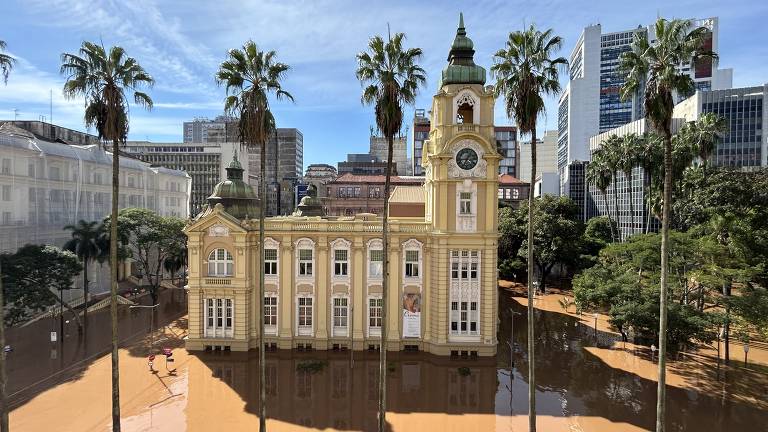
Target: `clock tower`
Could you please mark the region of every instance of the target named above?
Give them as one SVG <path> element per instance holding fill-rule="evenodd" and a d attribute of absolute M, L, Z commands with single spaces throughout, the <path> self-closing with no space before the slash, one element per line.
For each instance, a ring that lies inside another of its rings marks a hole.
<path fill-rule="evenodd" d="M 425 217 L 432 227 L 434 273 L 432 281 L 437 282 L 437 302 L 441 314 L 446 313 L 447 330 L 434 332 L 445 335 L 444 343 L 454 350 L 461 350 L 462 346 L 482 346 L 481 354 L 495 353 L 497 304 L 497 255 L 498 165 L 501 158 L 497 153 L 494 129 L 494 95 L 492 86 L 486 86 L 486 70 L 474 62 L 473 42 L 467 35 L 462 14 L 459 24 L 431 109 L 431 132 L 423 147 L 422 162 L 425 172 Z"/>

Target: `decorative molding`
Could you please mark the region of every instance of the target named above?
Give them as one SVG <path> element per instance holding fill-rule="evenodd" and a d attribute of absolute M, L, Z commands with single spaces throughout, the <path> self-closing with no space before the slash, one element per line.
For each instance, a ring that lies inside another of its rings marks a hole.
<path fill-rule="evenodd" d="M 465 178 L 469 177 L 476 178 L 482 178 L 486 177 L 487 171 L 487 161 L 484 159 L 485 151 L 482 145 L 476 141 L 471 139 L 463 139 L 456 142 L 452 145 L 450 150 L 451 158 L 448 163 L 448 175 L 452 178 Z M 478 163 L 470 170 L 465 170 L 459 167 L 456 163 L 456 155 L 462 148 L 469 148 L 475 151 L 478 156 Z"/>
<path fill-rule="evenodd" d="M 458 112 L 458 108 L 465 103 L 470 105 L 473 109 L 473 117 L 471 122 L 465 120 L 465 123 L 479 124 L 479 114 L 480 108 L 479 97 L 471 90 L 465 87 L 454 96 L 452 106 L 453 116 L 449 124 L 456 124 Z"/>
<path fill-rule="evenodd" d="M 228 227 L 224 225 L 220 224 L 216 224 L 209 227 L 208 235 L 212 237 L 227 237 L 230 235 L 230 231 Z"/>

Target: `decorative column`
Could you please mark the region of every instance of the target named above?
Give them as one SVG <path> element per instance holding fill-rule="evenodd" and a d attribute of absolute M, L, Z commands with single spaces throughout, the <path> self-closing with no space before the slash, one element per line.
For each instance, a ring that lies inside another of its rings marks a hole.
<path fill-rule="evenodd" d="M 278 324 L 279 326 L 278 335 L 280 342 L 280 348 L 287 349 L 292 348 L 293 327 L 295 320 L 295 308 L 294 303 L 295 299 L 294 266 L 294 259 L 293 255 L 294 247 L 290 235 L 283 237 L 280 244 L 280 255 L 278 263 L 279 270 L 278 299 Z"/>
<path fill-rule="evenodd" d="M 402 320 L 401 277 L 400 254 L 400 238 L 390 235 L 389 248 L 389 267 L 390 271 L 388 280 L 389 284 L 388 288 L 387 309 L 388 330 L 387 337 L 387 348 L 399 349 L 399 344 L 401 332 L 400 327 Z"/>
<path fill-rule="evenodd" d="M 314 307 L 315 329 L 315 339 L 323 342 L 317 344 L 319 349 L 323 349 L 327 345 L 328 335 L 328 323 L 329 307 L 328 300 L 331 292 L 329 272 L 328 241 L 327 236 L 322 236 L 317 239 L 316 245 L 317 255 L 315 260 L 316 272 L 315 276 L 314 293 L 315 304 Z"/>
<path fill-rule="evenodd" d="M 366 262 L 365 245 L 361 236 L 357 236 L 353 239 L 352 262 L 352 278 L 350 289 L 350 301 L 353 308 L 350 320 L 352 327 L 353 347 L 349 347 L 354 350 L 354 345 L 362 343 L 366 326 L 365 317 L 365 313 L 367 306 L 366 289 L 364 277 L 365 275 Z"/>

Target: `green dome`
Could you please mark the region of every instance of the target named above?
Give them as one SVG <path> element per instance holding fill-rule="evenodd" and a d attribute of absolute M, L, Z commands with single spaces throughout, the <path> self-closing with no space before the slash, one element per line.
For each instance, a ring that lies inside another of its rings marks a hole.
<path fill-rule="evenodd" d="M 484 68 L 475 64 L 473 58 L 474 52 L 472 40 L 466 36 L 462 12 L 460 16 L 459 24 L 455 38 L 448 56 L 449 65 L 442 71 L 440 86 L 450 84 L 485 84 L 486 78 L 486 72 Z"/>
<path fill-rule="evenodd" d="M 244 219 L 248 217 L 254 217 L 258 215 L 259 209 L 256 196 L 251 186 L 246 183 L 242 180 L 244 171 L 235 153 L 232 161 L 226 169 L 227 173 L 227 179 L 218 183 L 214 188 L 213 192 L 207 199 L 209 208 L 214 208 L 216 204 L 221 203 L 227 213 L 239 219 Z"/>

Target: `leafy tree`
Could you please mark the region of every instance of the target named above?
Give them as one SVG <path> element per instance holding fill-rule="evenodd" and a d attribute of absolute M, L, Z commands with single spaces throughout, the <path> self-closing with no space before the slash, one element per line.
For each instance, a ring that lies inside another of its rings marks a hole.
<path fill-rule="evenodd" d="M 260 173 L 259 250 L 259 323 L 259 346 L 263 348 L 264 322 L 264 233 L 266 198 L 266 141 L 276 133 L 275 119 L 269 107 L 269 96 L 274 97 L 279 100 L 285 99 L 293 101 L 293 96 L 283 88 L 282 82 L 290 67 L 286 64 L 277 61 L 276 51 L 261 51 L 255 42 L 248 40 L 241 49 L 230 49 L 226 60 L 220 64 L 216 76 L 217 83 L 226 87 L 227 95 L 224 110 L 239 117 L 238 126 L 241 145 L 251 149 L 259 148 L 261 157 Z M 260 348 L 260 416 L 260 431 L 266 431 L 265 387 L 266 379 L 264 350 Z"/>
<path fill-rule="evenodd" d="M 137 264 L 149 283 L 151 297 L 154 305 L 158 300 L 158 289 L 162 280 L 164 264 L 165 260 L 178 250 L 185 247 L 185 238 L 182 231 L 185 225 L 184 220 L 176 217 L 163 217 L 150 210 L 142 208 L 127 208 L 120 211 L 118 215 L 118 227 L 120 236 L 129 255 Z M 107 228 L 112 224 L 108 217 L 105 221 Z"/>
<path fill-rule="evenodd" d="M 649 42 L 647 34 L 642 32 L 636 34 L 630 51 L 623 53 L 620 58 L 619 68 L 626 76 L 626 80 L 621 89 L 621 100 L 630 100 L 643 89 L 644 111 L 651 126 L 664 137 L 664 184 L 663 191 L 660 294 L 659 357 L 659 372 L 656 432 L 664 432 L 666 386 L 667 296 L 667 265 L 669 250 L 670 215 L 673 191 L 673 164 L 671 124 L 674 104 L 673 93 L 685 95 L 692 93 L 695 88 L 689 73 L 681 71 L 680 64 L 692 64 L 697 59 L 717 57 L 714 53 L 705 49 L 705 38 L 710 30 L 703 27 L 692 28 L 692 22 L 687 20 L 675 20 L 669 21 L 661 18 L 655 23 L 654 33 L 657 39 L 653 44 Z"/>
<path fill-rule="evenodd" d="M 706 178 L 707 172 L 707 166 L 711 155 L 714 151 L 723 134 L 726 132 L 728 127 L 725 119 L 713 113 L 703 113 L 696 121 L 685 124 L 678 133 L 690 147 L 692 152 L 696 155 L 701 162 L 703 177 Z"/>
<path fill-rule="evenodd" d="M 518 252 L 526 238 L 527 232 L 527 217 L 525 212 L 511 207 L 499 208 L 498 225 L 499 234 L 498 247 L 498 254 L 500 277 L 510 280 L 518 280 L 520 275 L 525 273 L 526 266 L 525 261 L 520 259 Z"/>
<path fill-rule="evenodd" d="M 83 269 L 75 254 L 47 245 L 25 245 L 13 253 L 0 254 L 0 265 L 3 271 L 2 276 L 2 282 L 7 310 L 3 321 L 9 325 L 14 325 L 31 318 L 34 314 L 42 311 L 58 302 L 72 313 L 79 325 L 79 317 L 69 304 L 59 297 L 59 292 L 70 289 L 75 278 Z"/>
<path fill-rule="evenodd" d="M 536 127 L 538 118 L 545 113 L 544 95 L 554 95 L 560 92 L 559 70 L 567 65 L 567 59 L 554 56 L 562 47 L 562 38 L 553 34 L 551 28 L 541 32 L 533 24 L 527 29 L 510 33 L 505 48 L 498 50 L 494 56 L 494 63 L 491 70 L 497 81 L 495 87 L 496 97 L 503 97 L 507 116 L 511 119 L 515 119 L 521 134 L 531 134 L 531 178 L 536 179 Z M 532 307 L 528 307 L 528 316 L 529 396 L 529 431 L 535 432 L 536 428 L 534 355 L 534 323 Z M 533 305 L 534 224 L 528 226 L 527 252 L 528 270 L 528 304 Z M 530 184 L 528 207 L 528 220 L 533 220 L 534 181 Z"/>
<path fill-rule="evenodd" d="M 111 216 L 112 220 L 117 219 L 119 198 L 119 144 L 125 141 L 129 125 L 128 113 L 129 107 L 129 94 L 133 95 L 133 100 L 136 105 L 152 109 L 153 102 L 149 95 L 140 90 L 143 86 L 151 87 L 155 81 L 134 58 L 127 56 L 123 48 L 116 46 L 111 47 L 108 52 L 102 45 L 85 41 L 77 54 L 63 53 L 61 57 L 61 73 L 67 76 L 63 91 L 65 97 L 70 98 L 84 97 L 86 108 L 84 118 L 87 125 L 95 124 L 100 138 L 112 142 L 112 201 Z M 110 307 L 112 334 L 112 432 L 120 432 L 119 373 L 117 310 L 118 272 L 118 259 L 117 242 L 110 242 L 110 253 L 111 303 Z M 117 225 L 112 225 L 109 238 L 117 239 Z"/>
<path fill-rule="evenodd" d="M 169 250 L 167 255 L 163 262 L 163 267 L 171 276 L 172 283 L 174 283 L 176 274 L 188 265 L 188 250 L 182 246 L 184 245 L 178 245 Z"/>
<path fill-rule="evenodd" d="M 364 88 L 361 100 L 364 105 L 373 105 L 375 109 L 376 125 L 388 140 L 387 167 L 385 178 L 382 236 L 384 255 L 382 286 L 382 322 L 381 339 L 379 385 L 379 407 L 378 430 L 383 432 L 385 427 L 386 403 L 386 373 L 387 295 L 389 275 L 388 232 L 388 208 L 392 166 L 393 144 L 394 136 L 401 130 L 403 122 L 403 105 L 413 105 L 418 89 L 426 83 L 426 73 L 418 64 L 422 56 L 422 50 L 418 48 L 404 48 L 403 43 L 406 36 L 402 33 L 397 33 L 386 41 L 380 36 L 374 36 L 369 40 L 368 51 L 359 52 L 356 57 L 358 64 L 356 75 Z"/>
<path fill-rule="evenodd" d="M 6 49 L 7 45 L 5 41 L 0 40 L 0 75 L 2 75 L 4 83 L 7 84 L 8 78 L 10 73 L 14 66 L 16 62 L 15 58 L 7 54 L 1 53 Z"/>
<path fill-rule="evenodd" d="M 88 270 L 88 263 L 99 259 L 108 254 L 108 250 L 103 248 L 104 244 L 100 240 L 104 235 L 104 226 L 98 222 L 81 220 L 75 225 L 69 225 L 64 227 L 65 230 L 71 231 L 72 238 L 64 244 L 63 249 L 74 253 L 80 260 L 83 265 L 83 287 L 85 306 L 83 313 L 83 319 L 87 332 L 87 314 L 89 295 Z"/>
<path fill-rule="evenodd" d="M 636 166 L 638 166 L 641 158 L 640 153 L 643 149 L 643 137 L 633 133 L 622 137 L 620 148 L 620 153 L 618 163 L 618 167 L 624 176 L 629 194 L 629 200 L 631 229 L 630 233 L 635 235 L 636 231 L 635 215 L 633 193 L 633 177 L 632 172 Z"/>
<path fill-rule="evenodd" d="M 613 195 L 614 214 L 616 219 L 616 223 L 618 227 L 616 237 L 618 241 L 622 241 L 623 237 L 621 229 L 622 223 L 621 216 L 618 209 L 618 203 L 617 182 L 618 172 L 621 168 L 621 162 L 623 141 L 622 137 L 613 134 L 603 141 L 600 148 L 593 152 L 593 158 L 602 163 L 611 174 L 610 183 L 612 187 Z"/>
<path fill-rule="evenodd" d="M 587 182 L 595 186 L 601 193 L 603 197 L 604 209 L 608 219 L 611 237 L 611 241 L 616 241 L 615 229 L 618 228 L 610 221 L 611 217 L 608 204 L 607 190 L 611 183 L 611 172 L 601 152 L 594 152 L 597 154 L 593 154 L 592 160 L 587 167 L 586 178 Z"/>
<path fill-rule="evenodd" d="M 579 268 L 588 268 L 596 264 L 599 253 L 605 247 L 612 242 L 613 236 L 613 223 L 606 215 L 589 219 L 584 230 Z"/>

